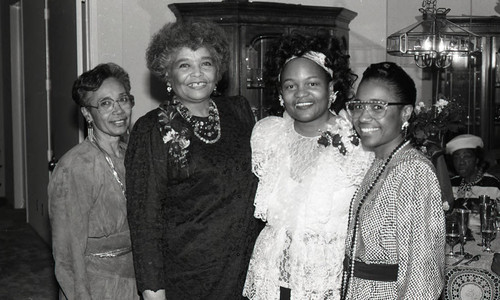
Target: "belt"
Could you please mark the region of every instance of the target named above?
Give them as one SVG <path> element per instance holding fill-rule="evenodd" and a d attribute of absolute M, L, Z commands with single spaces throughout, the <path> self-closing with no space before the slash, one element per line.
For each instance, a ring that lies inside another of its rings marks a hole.
<path fill-rule="evenodd" d="M 90 253 L 89 255 L 101 258 L 109 258 L 121 256 L 127 254 L 131 252 L 131 247 L 125 247 L 123 248 L 115 249 L 103 252 L 97 253 Z"/>
<path fill-rule="evenodd" d="M 397 280 L 398 268 L 398 264 L 367 264 L 363 262 L 354 260 L 353 262 L 354 266 L 353 276 L 359 278 L 367 280 L 388 282 L 392 282 Z M 344 268 L 348 268 L 349 258 L 346 256 L 344 259 Z"/>

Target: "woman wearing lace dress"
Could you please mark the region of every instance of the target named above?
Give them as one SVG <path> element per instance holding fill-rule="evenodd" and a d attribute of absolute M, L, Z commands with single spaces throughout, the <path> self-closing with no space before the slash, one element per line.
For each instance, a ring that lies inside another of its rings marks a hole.
<path fill-rule="evenodd" d="M 445 226 L 440 187 L 433 165 L 422 153 L 411 145 L 406 135 L 416 98 L 416 89 L 413 80 L 402 68 L 392 62 L 384 62 L 370 65 L 364 73 L 356 94 L 356 100 L 347 103 L 347 109 L 354 125 L 361 138 L 363 146 L 375 152 L 375 159 L 352 200 L 349 218 L 348 236 L 346 240 L 346 256 L 343 280 L 342 299 L 362 300 L 369 299 L 399 300 L 410 299 L 439 299 L 444 282 Z"/>
<path fill-rule="evenodd" d="M 254 128 L 251 141 L 253 171 L 260 180 L 255 200 L 255 217 L 265 221 L 266 225 L 256 241 L 247 276 L 243 295 L 251 299 L 338 299 L 339 295 L 349 202 L 371 159 L 370 154 L 362 149 L 344 110 L 337 113 L 329 110 L 334 101 L 342 103 L 351 96 L 351 87 L 355 78 L 348 65 L 348 56 L 341 51 L 336 38 L 294 36 L 285 36 L 275 44 L 267 68 L 278 84 L 279 98 L 286 111 L 283 117 L 270 116 L 259 121 Z"/>

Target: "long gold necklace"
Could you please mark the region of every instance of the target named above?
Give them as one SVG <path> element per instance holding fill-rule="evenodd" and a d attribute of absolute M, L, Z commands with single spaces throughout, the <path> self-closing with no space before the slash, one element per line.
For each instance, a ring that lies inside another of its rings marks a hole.
<path fill-rule="evenodd" d="M 119 185 L 124 196 L 125 196 L 126 191 L 125 190 L 125 186 L 120 178 L 118 173 L 115 168 L 112 160 L 108 153 L 103 149 L 101 147 L 96 141 L 94 135 L 90 136 L 90 140 L 101 152 L 105 157 L 105 159 L 115 179 Z"/>

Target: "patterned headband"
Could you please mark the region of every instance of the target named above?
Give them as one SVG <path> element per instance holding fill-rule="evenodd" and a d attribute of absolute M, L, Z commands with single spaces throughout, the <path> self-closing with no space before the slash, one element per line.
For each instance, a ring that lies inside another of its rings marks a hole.
<path fill-rule="evenodd" d="M 333 70 L 325 66 L 326 57 L 323 53 L 314 51 L 309 51 L 305 53 L 299 57 L 304 58 L 308 59 L 314 62 L 322 68 L 333 78 Z M 285 61 L 284 65 L 285 65 L 290 61 L 300 56 L 297 56 L 294 55 Z"/>

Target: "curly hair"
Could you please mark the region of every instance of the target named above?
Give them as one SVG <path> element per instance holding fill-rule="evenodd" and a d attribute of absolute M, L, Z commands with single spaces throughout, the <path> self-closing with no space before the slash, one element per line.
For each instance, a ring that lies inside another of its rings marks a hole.
<path fill-rule="evenodd" d="M 87 93 L 95 91 L 99 89 L 104 81 L 109 78 L 116 78 L 124 87 L 127 93 L 129 93 L 131 89 L 129 75 L 123 68 L 116 64 L 111 62 L 97 65 L 96 67 L 81 74 L 74 82 L 72 89 L 72 99 L 80 106 L 86 106 Z"/>
<path fill-rule="evenodd" d="M 398 64 L 391 62 L 382 62 L 378 63 L 372 64 L 364 71 L 360 84 L 365 81 L 372 80 L 376 80 L 387 83 L 392 89 L 397 98 L 398 97 L 400 102 L 403 102 L 409 105 L 415 106 L 416 100 L 416 88 L 413 80 Z"/>
<path fill-rule="evenodd" d="M 213 57 L 217 71 L 217 80 L 219 81 L 228 67 L 230 56 L 228 39 L 224 30 L 216 24 L 208 21 L 179 21 L 165 24 L 152 38 L 146 52 L 146 59 L 149 70 L 164 82 L 167 82 L 169 71 L 173 62 L 173 57 L 179 49 L 186 47 L 193 50 L 196 50 L 203 47 L 207 48 Z"/>
<path fill-rule="evenodd" d="M 271 46 L 266 56 L 265 76 L 267 85 L 277 87 L 272 99 L 276 99 L 280 89 L 279 77 L 287 60 L 293 56 L 301 56 L 307 52 L 312 51 L 322 53 L 326 56 L 325 61 L 325 66 L 333 71 L 333 79 L 325 70 L 325 74 L 334 82 L 334 90 L 338 92 L 337 97 L 331 108 L 337 112 L 344 108 L 345 102 L 349 101 L 353 96 L 353 85 L 358 77 L 350 70 L 349 61 L 350 56 L 345 53 L 339 40 L 335 37 L 325 34 L 319 34 L 314 36 L 306 35 L 299 33 L 284 35 L 277 39 Z"/>

